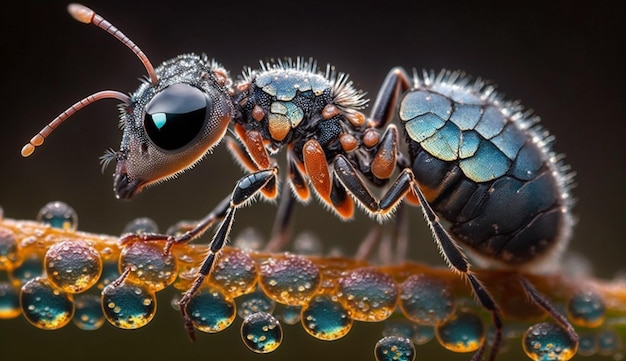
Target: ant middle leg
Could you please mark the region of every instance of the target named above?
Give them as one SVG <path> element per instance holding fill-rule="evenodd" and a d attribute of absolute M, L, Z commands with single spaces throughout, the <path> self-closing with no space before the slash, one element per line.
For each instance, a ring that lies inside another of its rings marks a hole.
<path fill-rule="evenodd" d="M 358 175 L 357 169 L 343 156 L 337 156 L 334 161 L 334 173 L 352 196 L 374 215 L 384 218 L 395 209 L 399 202 L 412 193 L 416 195 L 434 239 L 445 261 L 452 270 L 462 275 L 468 280 L 477 299 L 485 310 L 490 312 L 495 329 L 495 333 L 489 360 L 495 360 L 501 344 L 503 326 L 499 308 L 493 297 L 478 278 L 470 270 L 470 263 L 460 247 L 444 228 L 435 212 L 430 206 L 419 187 L 410 168 L 404 168 L 397 177 L 395 181 L 387 190 L 380 200 L 376 199 Z M 481 360 L 486 344 L 486 341 L 473 356 L 474 361 Z"/>

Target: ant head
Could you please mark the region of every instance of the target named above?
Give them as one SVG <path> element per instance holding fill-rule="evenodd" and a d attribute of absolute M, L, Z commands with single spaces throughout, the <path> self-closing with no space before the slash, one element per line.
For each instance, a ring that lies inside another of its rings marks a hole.
<path fill-rule="evenodd" d="M 231 81 L 226 71 L 220 65 L 204 56 L 182 55 L 167 61 L 155 69 L 146 56 L 132 41 L 110 23 L 90 9 L 78 4 L 70 4 L 67 9 L 76 20 L 95 25 L 108 32 L 132 50 L 142 62 L 148 73 L 148 77 L 132 96 L 111 90 L 95 93 L 74 104 L 46 126 L 22 148 L 22 155 L 26 157 L 32 154 L 37 146 L 42 145 L 45 139 L 58 126 L 80 109 L 98 100 L 111 98 L 120 100 L 120 123 L 123 129 L 120 151 L 109 151 L 101 158 L 104 167 L 113 160 L 117 161 L 114 179 L 114 190 L 118 198 L 130 199 L 147 185 L 167 179 L 191 167 L 224 137 L 233 112 L 233 106 L 230 94 Z"/>
<path fill-rule="evenodd" d="M 165 62 L 155 70 L 160 79 L 157 85 L 147 82 L 141 85 L 132 96 L 130 105 L 122 108 L 121 119 L 123 134 L 120 151 L 113 154 L 117 162 L 114 180 L 114 190 L 118 198 L 130 198 L 146 185 L 167 179 L 191 167 L 224 137 L 233 112 L 233 106 L 228 90 L 229 81 L 224 70 L 217 63 L 208 60 L 203 56 L 189 54 L 179 56 Z M 106 164 L 113 155 L 106 156 L 103 159 Z"/>

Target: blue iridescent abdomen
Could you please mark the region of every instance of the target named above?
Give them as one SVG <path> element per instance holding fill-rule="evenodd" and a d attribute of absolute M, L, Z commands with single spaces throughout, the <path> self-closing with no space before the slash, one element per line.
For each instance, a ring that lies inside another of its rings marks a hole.
<path fill-rule="evenodd" d="M 401 100 L 399 114 L 408 143 L 412 169 L 431 206 L 441 217 L 450 222 L 449 230 L 453 237 L 480 254 L 507 264 L 523 264 L 549 254 L 556 247 L 563 247 L 560 241 L 568 237 L 572 222 L 569 208 L 568 179 L 562 173 L 562 166 L 547 145 L 549 138 L 534 124 L 539 120 L 523 112 L 517 103 L 503 101 L 491 87 L 485 87 L 481 81 L 471 84 L 457 73 L 444 72 L 437 77 L 417 78 L 413 89 L 406 93 Z"/>

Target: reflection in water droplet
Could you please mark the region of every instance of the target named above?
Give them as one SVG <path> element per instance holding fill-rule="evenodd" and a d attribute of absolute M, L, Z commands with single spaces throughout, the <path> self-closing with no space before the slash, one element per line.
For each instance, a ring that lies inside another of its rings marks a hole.
<path fill-rule="evenodd" d="M 375 346 L 374 353 L 376 361 L 410 361 L 415 360 L 416 352 L 415 347 L 409 338 L 401 336 L 386 336 L 377 342 Z"/>
<path fill-rule="evenodd" d="M 373 268 L 366 267 L 346 272 L 339 280 L 339 287 L 337 292 L 339 301 L 343 303 L 350 310 L 352 319 L 360 321 L 377 322 L 387 319 L 393 313 L 396 308 L 398 297 L 398 287 L 394 280 L 387 274 Z"/>
<path fill-rule="evenodd" d="M 604 302 L 600 296 L 591 291 L 582 291 L 573 295 L 567 304 L 567 312 L 569 317 L 573 324 L 584 327 L 597 327 L 604 323 L 606 316 L 606 309 Z"/>
<path fill-rule="evenodd" d="M 76 231 L 78 224 L 78 217 L 76 211 L 66 203 L 58 201 L 51 202 L 42 207 L 37 216 L 37 221 L 41 223 L 47 224 L 54 228 L 65 230 Z"/>
<path fill-rule="evenodd" d="M 2 281 L 0 284 L 0 319 L 7 319 L 14 318 L 18 316 L 22 313 L 20 306 L 20 293 L 19 289 L 10 283 Z"/>
<path fill-rule="evenodd" d="M 191 318 L 194 327 L 200 331 L 208 333 L 216 333 L 225 329 L 231 325 L 236 316 L 236 305 L 232 298 L 224 294 L 218 289 L 214 287 L 202 287 L 198 292 L 193 295 L 187 306 L 187 313 Z"/>
<path fill-rule="evenodd" d="M 530 327 L 523 336 L 523 347 L 527 356 L 536 361 L 563 361 L 571 359 L 577 353 L 578 344 L 574 341 L 570 339 L 566 331 L 556 324 L 549 322 L 536 324 Z"/>
<path fill-rule="evenodd" d="M 39 277 L 31 280 L 22 286 L 20 296 L 20 300 L 24 316 L 30 323 L 39 328 L 49 330 L 58 329 L 65 326 L 71 321 L 74 311 L 74 307 L 72 295 L 57 289 L 53 285 L 47 278 Z"/>
<path fill-rule="evenodd" d="M 86 242 L 78 240 L 68 240 L 55 244 L 50 247 L 46 253 L 44 261 L 44 266 L 48 277 L 53 284 L 66 292 L 73 293 L 78 293 L 86 291 L 98 281 L 102 271 L 102 261 L 98 252 Z"/>
<path fill-rule="evenodd" d="M 485 337 L 485 328 L 481 319 L 476 313 L 463 311 L 457 313 L 443 323 L 436 327 L 436 336 L 441 345 L 447 349 L 456 352 L 471 352 L 476 350 L 483 344 Z"/>
<path fill-rule="evenodd" d="M 258 353 L 268 353 L 277 349 L 280 345 L 282 341 L 283 335 L 282 327 L 276 318 L 270 314 L 261 312 L 249 316 L 242 322 L 241 329 L 241 336 L 244 343 L 251 351 Z"/>
<path fill-rule="evenodd" d="M 75 297 L 75 313 L 73 317 L 73 323 L 79 328 L 83 330 L 97 330 L 105 323 L 105 319 L 100 302 L 101 301 L 99 296 L 88 294 L 80 294 Z"/>
<path fill-rule="evenodd" d="M 105 317 L 113 326 L 124 329 L 136 329 L 145 326 L 151 321 L 155 314 L 156 310 L 156 296 L 153 290 L 145 285 L 132 282 L 133 281 L 125 280 L 120 284 L 111 283 L 103 289 L 101 296 L 102 305 L 106 305 L 103 309 Z"/>
<path fill-rule="evenodd" d="M 349 315 L 348 311 L 343 307 L 341 303 L 334 301 L 330 295 L 316 295 L 309 303 L 303 307 L 301 320 L 303 328 L 311 335 L 319 339 L 330 341 L 339 339 L 348 334 L 352 326 L 353 322 Z"/>
<path fill-rule="evenodd" d="M 455 303 L 454 296 L 450 287 L 447 282 L 442 279 L 430 275 L 422 274 L 416 274 L 408 277 L 400 286 L 400 300 L 399 304 L 400 308 L 408 319 L 420 324 L 434 326 L 446 320 L 454 313 L 455 307 Z"/>
<path fill-rule="evenodd" d="M 129 233 L 139 234 L 146 233 L 155 233 L 155 234 L 159 233 L 159 229 L 156 222 L 150 218 L 146 217 L 140 217 L 142 218 L 137 218 L 127 223 L 123 229 L 122 234 Z"/>

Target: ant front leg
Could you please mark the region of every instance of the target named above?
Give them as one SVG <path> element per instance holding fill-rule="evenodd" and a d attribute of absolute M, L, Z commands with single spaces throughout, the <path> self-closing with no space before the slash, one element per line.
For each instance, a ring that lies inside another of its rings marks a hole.
<path fill-rule="evenodd" d="M 291 189 L 284 186 L 280 199 L 277 215 L 273 226 L 270 240 L 267 244 L 265 250 L 270 252 L 281 250 L 289 240 L 289 227 L 292 221 L 292 216 L 296 198 L 302 201 L 308 201 L 309 195 L 309 190 L 301 169 L 303 165 L 298 164 L 294 155 L 292 146 L 289 146 L 287 155 L 288 165 L 288 178 Z M 253 172 L 269 168 L 272 161 L 263 143 L 263 139 L 257 130 L 246 130 L 240 125 L 236 123 L 235 128 L 236 139 L 227 137 L 227 147 L 233 156 L 246 171 Z M 261 190 L 264 196 L 270 199 L 276 198 L 277 192 L 276 181 L 272 181 Z"/>
<path fill-rule="evenodd" d="M 218 220 L 222 220 L 209 246 L 209 252 L 203 261 L 191 286 L 184 294 L 179 302 L 179 306 L 184 319 L 186 329 L 191 340 L 195 340 L 195 334 L 192 321 L 187 312 L 186 308 L 192 297 L 200 287 L 205 279 L 211 272 L 215 259 L 224 246 L 229 236 L 236 209 L 244 206 L 257 195 L 270 185 L 276 183 L 278 167 L 259 171 L 246 175 L 239 180 L 231 194 L 224 200 L 208 215 L 203 219 L 192 229 L 178 236 L 173 236 L 158 234 L 126 234 L 120 240 L 121 245 L 133 241 L 142 241 L 146 242 L 157 241 L 168 241 L 164 252 L 168 253 L 173 245 L 180 244 L 185 244 L 200 236 Z"/>
<path fill-rule="evenodd" d="M 120 244 L 122 245 L 137 241 L 145 242 L 166 241 L 166 245 L 164 250 L 164 254 L 169 254 L 172 246 L 176 244 L 185 244 L 199 237 L 203 234 L 218 221 L 225 217 L 231 202 L 231 197 L 230 195 L 223 200 L 206 216 L 195 224 L 193 228 L 177 236 L 149 233 L 133 234 L 131 233 L 123 235 L 120 239 Z"/>
<path fill-rule="evenodd" d="M 235 211 L 252 199 L 269 184 L 276 181 L 278 171 L 278 167 L 266 170 L 262 170 L 245 176 L 238 181 L 231 195 L 222 221 L 209 245 L 209 252 L 201 265 L 193 282 L 189 289 L 185 292 L 179 302 L 179 306 L 183 317 L 186 329 L 191 340 L 195 340 L 195 334 L 192 321 L 187 312 L 187 306 L 193 296 L 201 286 L 204 280 L 211 272 L 215 259 L 224 246 L 229 236 L 234 218 Z"/>

